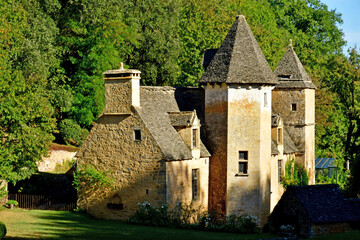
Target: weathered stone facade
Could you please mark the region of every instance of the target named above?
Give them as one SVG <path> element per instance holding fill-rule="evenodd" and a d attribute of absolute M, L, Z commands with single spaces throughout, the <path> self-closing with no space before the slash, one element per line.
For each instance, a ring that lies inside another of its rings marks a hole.
<path fill-rule="evenodd" d="M 86 188 L 79 190 L 78 206 L 97 218 L 118 219 L 126 219 L 135 213 L 138 203 L 147 202 L 156 205 L 168 203 L 173 205 L 177 202 L 182 202 L 207 211 L 208 195 L 208 173 L 209 155 L 200 138 L 200 123 L 195 111 L 189 112 L 180 112 L 176 104 L 175 98 L 171 98 L 175 93 L 175 89 L 167 87 L 163 88 L 145 87 L 140 90 L 139 85 L 134 82 L 141 80 L 136 70 L 121 69 L 105 72 L 106 107 L 102 115 L 94 126 L 89 135 L 77 154 L 79 168 L 81 168 L 89 164 L 95 166 L 97 170 L 105 172 L 109 171 L 113 179 L 114 190 L 96 191 L 85 192 Z M 197 170 L 196 200 L 194 198 L 194 193 L 192 170 Z"/>
<path fill-rule="evenodd" d="M 86 164 L 91 164 L 101 171 L 111 171 L 114 179 L 115 191 L 107 192 L 103 199 L 97 199 L 97 195 L 93 201 L 87 196 L 79 197 L 78 203 L 79 207 L 86 210 L 91 214 L 100 218 L 125 219 L 135 212 L 138 203 L 147 201 L 153 204 L 161 204 L 165 202 L 166 196 L 166 167 L 163 154 L 138 114 L 134 111 L 132 115 L 102 116 L 97 122 L 81 149 L 81 152 L 77 155 L 79 167 Z M 141 141 L 134 141 L 133 134 L 133 128 L 141 130 Z M 118 204 L 123 204 L 124 209 L 118 210 L 109 209 L 107 203 Z"/>

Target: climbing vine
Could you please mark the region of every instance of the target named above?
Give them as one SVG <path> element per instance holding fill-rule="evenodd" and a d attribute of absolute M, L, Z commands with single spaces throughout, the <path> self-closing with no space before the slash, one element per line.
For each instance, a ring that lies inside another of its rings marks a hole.
<path fill-rule="evenodd" d="M 285 166 L 285 174 L 286 175 L 282 176 L 281 181 L 282 185 L 286 188 L 289 186 L 308 185 L 309 178 L 306 170 L 305 167 L 297 163 L 294 159 L 289 159 L 291 160 L 288 160 Z"/>
<path fill-rule="evenodd" d="M 78 190 L 83 186 L 85 186 L 91 188 L 99 187 L 108 188 L 114 188 L 112 182 L 110 175 L 108 172 L 103 172 L 98 170 L 93 166 L 89 164 L 82 169 L 78 169 L 75 173 L 74 171 L 74 177 L 73 186 L 74 186 L 76 190 Z"/>

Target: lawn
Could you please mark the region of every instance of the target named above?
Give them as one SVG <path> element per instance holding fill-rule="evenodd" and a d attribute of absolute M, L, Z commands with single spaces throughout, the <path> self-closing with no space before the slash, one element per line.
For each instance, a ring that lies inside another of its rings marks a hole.
<path fill-rule="evenodd" d="M 130 225 L 120 221 L 102 220 L 98 220 L 84 214 L 58 211 L 29 210 L 19 209 L 5 209 L 0 207 L 0 221 L 4 223 L 7 227 L 8 232 L 5 239 L 100 239 L 104 240 L 109 239 L 117 239 L 128 240 L 126 239 L 141 240 L 152 239 L 189 240 L 194 239 L 199 240 L 204 239 L 209 240 L 222 239 L 220 240 L 253 239 L 264 239 L 279 238 L 279 236 L 268 234 L 236 234 L 213 232 L 208 232 L 169 228 L 153 227 L 134 225 Z M 360 239 L 360 231 L 354 231 L 348 233 L 334 234 L 312 238 L 312 240 L 335 240 L 339 239 L 346 240 Z"/>
<path fill-rule="evenodd" d="M 188 240 L 195 239 L 199 240 L 204 239 L 208 240 L 223 239 L 267 239 L 277 237 L 269 234 L 236 234 L 213 232 L 208 232 L 168 228 L 140 226 L 138 225 L 130 225 L 120 221 L 100 220 L 94 219 L 84 214 L 56 211 L 30 210 L 18 209 L 6 210 L 0 211 L 0 221 L 4 222 L 7 227 L 8 231 L 5 239 L 103 239 L 135 239 L 143 240 L 150 239 L 166 239 L 177 240 L 184 239 Z"/>

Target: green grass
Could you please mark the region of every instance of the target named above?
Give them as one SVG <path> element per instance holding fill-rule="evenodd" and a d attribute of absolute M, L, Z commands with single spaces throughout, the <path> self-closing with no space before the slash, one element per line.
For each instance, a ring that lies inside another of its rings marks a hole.
<path fill-rule="evenodd" d="M 94 219 L 84 214 L 56 211 L 29 210 L 17 209 L 9 210 L 7 209 L 0 211 L 0 221 L 4 222 L 7 228 L 8 232 L 5 239 L 99 239 L 103 240 L 110 239 L 137 239 L 141 240 L 152 239 L 166 239 L 177 240 L 184 239 L 189 240 L 194 239 L 199 240 L 204 239 L 209 240 L 222 239 L 220 240 L 241 239 L 267 239 L 277 237 L 269 234 L 236 234 L 213 232 L 208 232 L 169 228 L 154 227 L 134 225 L 130 225 L 120 221 L 100 220 Z"/>
<path fill-rule="evenodd" d="M 279 236 L 268 234 L 237 234 L 214 232 L 208 232 L 169 228 L 154 227 L 134 225 L 130 225 L 120 221 L 102 220 L 98 220 L 84 214 L 56 211 L 27 210 L 21 209 L 8 209 L 0 206 L 0 221 L 5 223 L 8 232 L 5 239 L 98 239 L 102 240 L 113 239 L 120 239 L 125 240 L 129 239 L 140 240 L 154 239 L 185 240 L 199 240 L 203 239 L 209 240 L 222 239 L 220 240 L 241 239 L 264 239 L 279 238 Z M 346 233 L 325 235 L 312 238 L 312 240 L 354 240 L 360 239 L 360 231 L 353 231 Z"/>
<path fill-rule="evenodd" d="M 322 236 L 317 236 L 310 239 L 312 240 L 359 240 L 360 238 L 360 231 L 352 231 L 350 232 L 342 233 L 338 233 L 330 234 Z"/>

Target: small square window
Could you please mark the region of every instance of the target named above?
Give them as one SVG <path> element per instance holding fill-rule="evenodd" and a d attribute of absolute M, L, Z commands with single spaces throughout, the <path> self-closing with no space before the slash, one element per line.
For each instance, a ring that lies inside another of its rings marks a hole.
<path fill-rule="evenodd" d="M 248 152 L 246 151 L 239 151 L 239 160 L 248 160 Z"/>
<path fill-rule="evenodd" d="M 239 168 L 238 173 L 241 174 L 247 174 L 248 172 L 248 163 L 246 162 L 239 162 Z"/>
<path fill-rule="evenodd" d="M 292 103 L 291 107 L 292 109 L 292 111 L 297 111 L 297 104 L 296 103 Z"/>
<path fill-rule="evenodd" d="M 141 141 L 141 130 L 139 129 L 134 129 L 134 140 L 137 141 Z"/>

